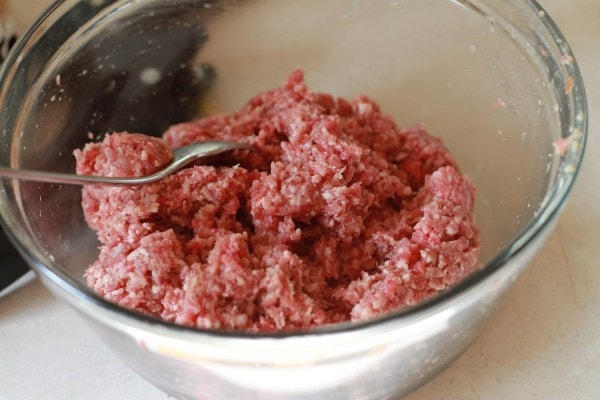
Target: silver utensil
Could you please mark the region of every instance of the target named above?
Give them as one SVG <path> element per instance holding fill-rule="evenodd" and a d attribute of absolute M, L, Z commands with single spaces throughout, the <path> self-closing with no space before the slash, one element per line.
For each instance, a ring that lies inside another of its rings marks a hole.
<path fill-rule="evenodd" d="M 244 143 L 224 141 L 207 141 L 186 145 L 173 151 L 173 160 L 160 170 L 150 175 L 137 177 L 111 177 L 87 175 L 78 175 L 70 173 L 63 173 L 32 170 L 16 169 L 4 167 L 0 167 L 0 177 L 32 181 L 55 183 L 59 184 L 92 185 L 131 186 L 140 185 L 158 181 L 171 174 L 179 170 L 190 163 L 201 158 L 219 154 L 237 149 L 256 150 L 251 146 Z"/>

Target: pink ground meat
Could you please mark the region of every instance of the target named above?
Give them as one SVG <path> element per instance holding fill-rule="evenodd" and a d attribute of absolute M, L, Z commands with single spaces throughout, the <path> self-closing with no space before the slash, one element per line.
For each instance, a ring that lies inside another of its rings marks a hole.
<path fill-rule="evenodd" d="M 171 149 L 193 142 L 215 139 L 242 141 L 257 147 L 257 152 L 241 150 L 189 167 L 159 182 L 138 187 L 84 187 L 82 206 L 89 226 L 97 232 L 101 245 L 99 259 L 86 270 L 87 283 L 100 295 L 125 307 L 188 326 L 261 332 L 302 329 L 330 323 L 366 320 L 422 301 L 460 281 L 476 268 L 480 245 L 473 215 L 475 189 L 470 180 L 459 172 L 457 165 L 440 140 L 427 134 L 421 125 L 400 130 L 391 118 L 381 113 L 378 104 L 363 95 L 351 101 L 309 91 L 298 69 L 278 88 L 255 96 L 238 112 L 171 126 L 164 134 L 164 140 L 132 133 L 114 133 L 75 152 L 78 173 L 114 176 L 134 176 L 152 172 L 172 159 Z"/>

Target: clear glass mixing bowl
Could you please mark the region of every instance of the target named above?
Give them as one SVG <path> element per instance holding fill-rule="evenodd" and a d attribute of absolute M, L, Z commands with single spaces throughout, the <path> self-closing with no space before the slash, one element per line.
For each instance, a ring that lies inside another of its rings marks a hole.
<path fill-rule="evenodd" d="M 72 151 L 90 140 L 88 135 L 122 130 L 159 134 L 168 124 L 216 112 L 237 110 L 252 94 L 277 86 L 295 67 L 303 67 L 310 87 L 346 97 L 369 94 L 402 126 L 423 122 L 431 133 L 442 138 L 478 188 L 476 215 L 481 232 L 483 269 L 451 290 L 422 305 L 371 322 L 328 327 L 308 332 L 266 335 L 197 330 L 176 326 L 125 310 L 99 298 L 85 285 L 83 270 L 96 258 L 98 242 L 81 217 L 80 187 L 4 180 L 0 194 L 0 213 L 4 226 L 20 251 L 48 287 L 75 307 L 126 363 L 165 392 L 182 399 L 264 398 L 277 399 L 375 399 L 400 397 L 425 383 L 457 358 L 473 340 L 494 305 L 541 246 L 564 205 L 582 160 L 587 128 L 586 102 L 583 83 L 573 54 L 556 26 L 534 0 L 390 0 L 386 1 L 316 0 L 281 1 L 275 0 L 220 1 L 182 0 L 58 0 L 23 36 L 4 64 L 0 77 L 0 164 L 12 167 L 66 172 L 75 169 Z M 563 155 L 552 144 L 565 143 Z"/>

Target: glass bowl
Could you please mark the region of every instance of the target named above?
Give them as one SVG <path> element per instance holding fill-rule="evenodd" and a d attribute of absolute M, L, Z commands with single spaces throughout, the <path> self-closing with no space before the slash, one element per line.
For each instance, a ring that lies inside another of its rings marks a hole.
<path fill-rule="evenodd" d="M 81 187 L 9 180 L 2 180 L 0 211 L 4 228 L 26 260 L 51 290 L 72 305 L 117 354 L 139 374 L 170 395 L 183 399 L 263 398 L 278 399 L 392 399 L 415 390 L 443 370 L 468 347 L 502 295 L 544 243 L 560 213 L 581 165 L 587 129 L 586 98 L 577 63 L 565 39 L 537 2 L 528 0 L 492 0 L 288 1 L 268 0 L 226 1 L 174 0 L 66 0 L 55 2 L 22 37 L 4 64 L 0 77 L 0 163 L 11 167 L 66 172 L 75 170 L 72 152 L 90 140 L 89 132 L 131 131 L 159 135 L 169 124 L 221 111 L 230 112 L 240 108 L 251 95 L 278 86 L 295 67 L 304 68 L 309 87 L 347 98 L 366 93 L 402 126 L 425 123 L 430 133 L 440 136 L 477 187 L 476 216 L 481 232 L 483 268 L 452 289 L 423 304 L 364 323 L 334 325 L 309 331 L 265 335 L 192 329 L 178 326 L 122 309 L 96 296 L 85 284 L 84 269 L 97 257 L 98 240 L 84 222 L 80 205 Z"/>

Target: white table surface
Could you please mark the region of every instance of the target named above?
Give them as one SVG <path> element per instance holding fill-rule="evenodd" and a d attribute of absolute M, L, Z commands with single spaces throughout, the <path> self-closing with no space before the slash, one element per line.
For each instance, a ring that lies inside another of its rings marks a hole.
<path fill-rule="evenodd" d="M 466 353 L 446 371 L 405 400 L 474 400 L 539 399 L 600 400 L 600 180 L 600 145 L 595 132 L 600 123 L 600 0 L 542 0 L 542 4 L 564 32 L 580 64 L 585 80 L 590 110 L 590 137 L 585 164 L 571 198 L 554 232 L 541 252 L 510 291 L 479 337 Z M 132 372 L 110 352 L 73 310 L 50 294 L 34 277 L 0 297 L 0 400 L 52 399 L 134 399 L 157 400 L 169 398 Z M 26 24 L 48 4 L 49 0 L 12 0 L 12 8 L 19 25 Z"/>

